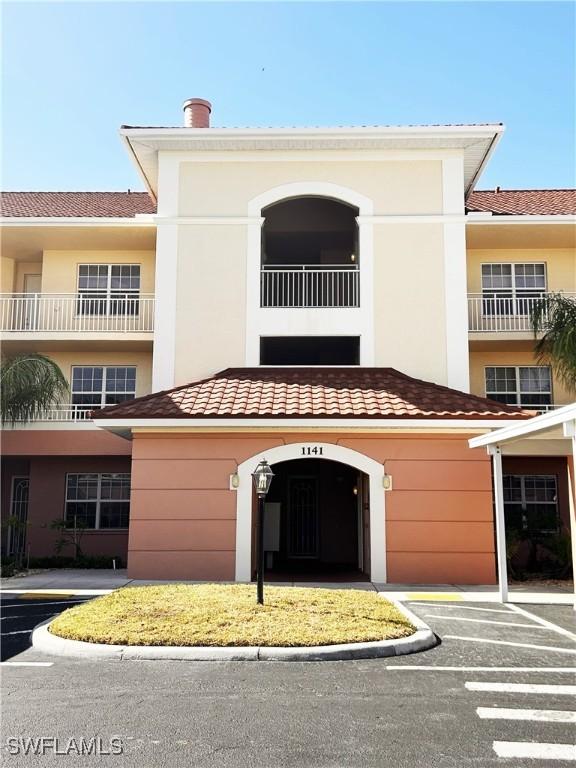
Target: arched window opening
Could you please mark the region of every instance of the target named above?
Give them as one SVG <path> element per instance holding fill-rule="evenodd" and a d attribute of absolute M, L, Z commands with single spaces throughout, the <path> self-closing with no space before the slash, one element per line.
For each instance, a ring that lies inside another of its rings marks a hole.
<path fill-rule="evenodd" d="M 330 198 L 309 196 L 287 199 L 271 205 L 262 211 L 265 218 L 262 233 L 261 280 L 261 306 L 266 307 L 359 307 L 359 271 L 360 257 L 358 243 L 357 208 Z"/>

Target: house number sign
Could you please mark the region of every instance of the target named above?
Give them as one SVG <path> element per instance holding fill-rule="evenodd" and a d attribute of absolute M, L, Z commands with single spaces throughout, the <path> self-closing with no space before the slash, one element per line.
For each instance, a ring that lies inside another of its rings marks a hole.
<path fill-rule="evenodd" d="M 323 447 L 319 446 L 303 446 L 301 449 L 301 454 L 304 456 L 319 456 L 323 455 Z"/>

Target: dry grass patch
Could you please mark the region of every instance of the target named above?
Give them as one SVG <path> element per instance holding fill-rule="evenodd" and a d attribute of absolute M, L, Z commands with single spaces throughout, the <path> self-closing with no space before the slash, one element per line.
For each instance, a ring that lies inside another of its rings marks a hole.
<path fill-rule="evenodd" d="M 256 605 L 256 589 L 254 585 L 175 585 L 125 588 L 67 610 L 51 623 L 50 631 L 58 636 L 75 640 L 119 645 L 182 646 L 308 646 L 383 640 L 410 636 L 416 630 L 395 606 L 372 591 L 278 587 L 265 587 L 265 605 Z"/>

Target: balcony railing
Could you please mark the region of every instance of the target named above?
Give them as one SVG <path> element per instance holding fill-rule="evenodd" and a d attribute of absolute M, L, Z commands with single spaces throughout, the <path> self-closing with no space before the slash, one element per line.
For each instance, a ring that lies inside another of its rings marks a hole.
<path fill-rule="evenodd" d="M 492 333 L 511 332 L 532 332 L 531 315 L 536 304 L 549 294 L 544 293 L 528 296 L 519 294 L 514 295 L 494 297 L 481 294 L 468 294 L 468 319 L 470 332 Z M 576 294 L 565 293 L 562 295 L 573 298 L 576 302 Z"/>
<path fill-rule="evenodd" d="M 32 420 L 36 422 L 87 422 L 91 420 L 90 414 L 94 410 L 95 406 L 89 407 L 71 404 L 61 404 L 52 407 L 37 416 Z"/>
<path fill-rule="evenodd" d="M 303 265 L 271 265 L 261 267 L 261 307 L 268 308 L 344 308 L 360 306 L 360 297 L 359 270 L 357 265 Z"/>
<path fill-rule="evenodd" d="M 154 325 L 154 296 L 147 294 L 112 294 L 108 295 L 60 294 L 0 294 L 0 330 L 6 332 L 102 332 L 121 333 L 152 332 Z"/>

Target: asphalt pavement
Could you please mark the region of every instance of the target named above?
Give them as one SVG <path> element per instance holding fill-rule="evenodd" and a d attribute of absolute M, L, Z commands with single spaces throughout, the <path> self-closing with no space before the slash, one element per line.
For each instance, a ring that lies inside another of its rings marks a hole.
<path fill-rule="evenodd" d="M 35 601 L 9 595 L 2 600 L 2 723 L 0 752 L 5 766 L 112 766 L 116 768 L 206 768 L 452 768 L 506 766 L 521 768 L 575 765 L 576 629 L 572 607 L 524 605 L 519 609 L 495 603 L 413 602 L 406 604 L 429 624 L 442 641 L 435 649 L 400 658 L 350 662 L 292 663 L 121 661 L 84 661 L 45 656 L 28 647 L 30 628 L 79 600 L 59 597 Z M 83 748 L 81 744 L 101 753 L 78 756 L 54 754 Z"/>

